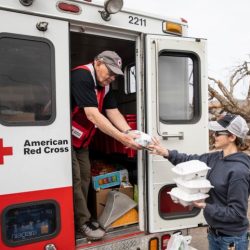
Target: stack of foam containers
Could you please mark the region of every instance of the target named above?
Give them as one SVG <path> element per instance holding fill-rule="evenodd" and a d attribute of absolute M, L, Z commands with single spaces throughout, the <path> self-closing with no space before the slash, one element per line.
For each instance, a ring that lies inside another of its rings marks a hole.
<path fill-rule="evenodd" d="M 210 168 L 203 162 L 196 160 L 192 160 L 185 162 L 181 163 L 172 168 L 172 170 L 176 177 L 174 180 L 176 183 L 177 187 L 173 188 L 169 193 L 173 201 L 173 202 L 182 204 L 183 206 L 187 206 L 192 205 L 193 201 L 203 200 L 209 197 L 208 192 L 213 187 L 210 182 L 206 178 L 207 173 Z"/>

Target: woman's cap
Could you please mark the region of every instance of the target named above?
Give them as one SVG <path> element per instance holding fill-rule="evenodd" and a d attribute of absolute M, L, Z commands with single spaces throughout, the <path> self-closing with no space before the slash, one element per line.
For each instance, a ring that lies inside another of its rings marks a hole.
<path fill-rule="evenodd" d="M 116 52 L 112 51 L 103 51 L 103 52 L 98 55 L 97 55 L 96 59 L 99 60 L 103 61 L 103 62 L 114 74 L 119 75 L 123 75 L 123 73 L 121 69 L 122 67 L 122 61 L 118 54 Z"/>
<path fill-rule="evenodd" d="M 240 138 L 244 139 L 246 136 L 249 130 L 249 128 L 244 118 L 243 118 L 239 115 L 227 114 L 218 120 L 209 122 L 209 129 L 213 131 L 222 131 L 226 130 Z"/>

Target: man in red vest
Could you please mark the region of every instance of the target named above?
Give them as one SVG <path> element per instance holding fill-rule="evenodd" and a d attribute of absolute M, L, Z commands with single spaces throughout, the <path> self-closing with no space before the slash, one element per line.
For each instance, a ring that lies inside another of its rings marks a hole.
<path fill-rule="evenodd" d="M 123 75 L 122 69 L 122 59 L 113 51 L 104 51 L 95 58 L 93 63 L 79 66 L 73 69 L 71 76 L 72 100 L 72 132 L 73 154 L 73 175 L 75 220 L 76 230 L 89 239 L 94 240 L 100 239 L 104 236 L 105 232 L 99 227 L 98 223 L 90 220 L 91 215 L 87 207 L 87 198 L 90 181 L 90 163 L 89 159 L 88 146 L 94 134 L 97 127 L 106 134 L 121 142 L 125 146 L 136 150 L 141 148 L 134 140 L 138 136 L 130 132 L 131 128 L 126 121 L 123 116 L 119 111 L 115 100 L 109 87 L 110 83 L 119 75 Z M 106 117 L 101 113 L 105 109 Z"/>

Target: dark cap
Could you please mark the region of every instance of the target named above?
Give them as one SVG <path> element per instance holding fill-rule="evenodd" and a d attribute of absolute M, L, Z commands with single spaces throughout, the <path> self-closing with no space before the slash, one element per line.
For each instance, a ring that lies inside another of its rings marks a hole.
<path fill-rule="evenodd" d="M 103 61 L 104 63 L 114 74 L 119 75 L 123 75 L 123 73 L 121 69 L 122 67 L 122 61 L 121 59 L 116 52 L 112 51 L 104 51 L 95 57 L 97 58 L 95 59 Z"/>
<path fill-rule="evenodd" d="M 246 136 L 249 130 L 248 126 L 244 118 L 243 119 L 240 115 L 228 114 L 218 120 L 209 122 L 209 129 L 213 131 L 221 131 L 226 130 L 240 138 L 244 139 Z"/>

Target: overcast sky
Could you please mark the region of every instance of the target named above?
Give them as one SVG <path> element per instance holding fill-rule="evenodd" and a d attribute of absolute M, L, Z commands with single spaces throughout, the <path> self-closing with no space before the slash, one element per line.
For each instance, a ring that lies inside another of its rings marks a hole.
<path fill-rule="evenodd" d="M 235 1 L 221 0 L 166 0 L 124 0 L 124 7 L 132 10 L 137 9 L 144 12 L 152 13 L 162 16 L 178 18 L 181 17 L 185 18 L 188 22 L 189 26 L 189 36 L 194 37 L 208 38 L 208 72 L 209 76 L 214 77 L 223 81 L 228 78 L 233 67 L 240 64 L 244 60 L 250 60 L 250 15 L 249 11 L 250 7 L 250 0 L 239 0 Z M 246 81 L 238 92 L 238 96 L 247 89 L 247 84 Z"/>

